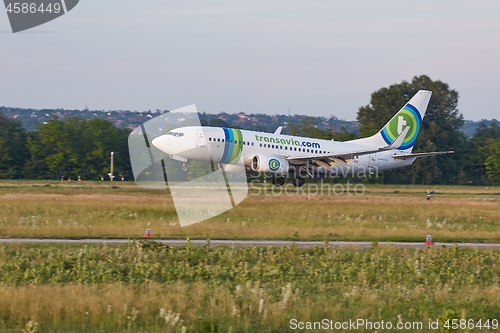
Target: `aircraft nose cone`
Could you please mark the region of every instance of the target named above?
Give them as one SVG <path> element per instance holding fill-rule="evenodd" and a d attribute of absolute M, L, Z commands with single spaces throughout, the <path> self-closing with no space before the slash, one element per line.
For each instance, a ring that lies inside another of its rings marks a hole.
<path fill-rule="evenodd" d="M 171 150 L 170 139 L 167 135 L 162 135 L 152 140 L 152 142 L 153 146 L 154 146 L 160 150 L 168 154 L 170 154 L 172 153 L 168 151 Z"/>

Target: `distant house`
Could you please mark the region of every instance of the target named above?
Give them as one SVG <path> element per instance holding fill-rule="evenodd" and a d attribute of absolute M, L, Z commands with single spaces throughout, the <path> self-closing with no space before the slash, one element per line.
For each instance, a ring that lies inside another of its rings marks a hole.
<path fill-rule="evenodd" d="M 237 114 L 238 118 L 247 120 L 249 119 L 244 112 L 241 112 Z"/>

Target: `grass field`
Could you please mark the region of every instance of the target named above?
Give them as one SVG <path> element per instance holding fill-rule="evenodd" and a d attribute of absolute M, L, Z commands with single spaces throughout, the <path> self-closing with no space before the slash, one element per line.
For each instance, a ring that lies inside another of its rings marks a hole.
<path fill-rule="evenodd" d="M 223 238 L 260 239 L 410 241 L 424 241 L 427 234 L 432 234 L 436 241 L 500 242 L 500 189 L 492 187 L 366 185 L 363 195 L 336 195 L 326 192 L 317 194 L 318 188 L 304 186 L 304 193 L 276 194 L 276 188 L 263 186 L 250 190 L 250 195 L 239 205 L 230 211 L 199 224 L 181 228 L 178 223 L 173 203 L 168 191 L 143 190 L 128 182 L 102 183 L 98 182 L 22 181 L 0 181 L 0 237 L 141 238 L 146 228 L 150 228 L 154 238 L 187 238 L 218 239 Z M 430 189 L 437 190 L 430 203 L 426 201 L 426 192 Z"/>
<path fill-rule="evenodd" d="M 42 332 L 290 332 L 292 318 L 304 322 L 318 322 L 326 318 L 335 322 L 362 319 L 373 322 L 384 320 L 395 326 L 398 322 L 423 323 L 422 329 L 402 330 L 429 332 L 428 322 L 440 321 L 440 328 L 448 319 L 489 320 L 490 329 L 469 329 L 470 332 L 495 332 L 493 319 L 500 320 L 500 251 L 478 251 L 455 248 L 415 249 L 375 248 L 364 250 L 327 248 L 299 249 L 293 246 L 278 248 L 238 248 L 198 246 L 171 247 L 149 242 L 136 242 L 123 246 L 108 246 L 26 245 L 12 244 L 0 246 L 0 330 L 18 332 L 30 322 Z M 361 326 L 354 332 L 374 332 Z"/>
<path fill-rule="evenodd" d="M 442 324 L 454 319 L 464 327 L 457 332 L 497 332 L 500 313 L 500 251 L 441 248 L 403 249 L 373 245 L 371 249 L 317 247 L 313 249 L 299 249 L 295 247 L 239 248 L 199 246 L 169 247 L 150 241 L 132 241 L 126 245 L 54 245 L 0 244 L 0 332 L 177 332 L 312 332 L 316 331 L 388 332 L 448 332 Z M 179 226 L 169 192 L 139 189 L 134 183 L 33 181 L 0 181 L 0 237 L 141 238 L 146 228 L 150 228 L 154 238 L 220 238 L 316 240 L 423 241 L 428 233 L 437 241 L 499 242 L 500 238 L 500 190 L 494 187 L 402 186 L 366 185 L 363 195 L 336 195 L 328 193 L 318 194 L 316 185 L 306 186 L 303 193 L 276 193 L 274 188 L 262 185 L 252 189 L 250 194 L 238 207 L 207 221 L 183 228 Z M 375 329 L 365 326 L 354 329 L 293 329 L 293 323 L 319 322 L 324 319 L 340 324 L 357 319 L 379 323 L 422 325 L 404 330 Z M 426 192 L 431 189 L 437 190 L 430 203 L 426 201 Z M 428 328 L 430 322 L 440 324 L 438 329 Z"/>

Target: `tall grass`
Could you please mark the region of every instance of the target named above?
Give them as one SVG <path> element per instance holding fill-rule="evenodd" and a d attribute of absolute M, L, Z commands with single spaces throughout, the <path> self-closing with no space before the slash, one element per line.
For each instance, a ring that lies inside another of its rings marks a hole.
<path fill-rule="evenodd" d="M 36 246 L 0 245 L 0 329 L 22 328 L 29 321 L 36 322 L 41 331 L 115 332 L 119 331 L 148 332 L 189 332 L 289 332 L 289 320 L 295 318 L 304 321 L 317 321 L 327 318 L 337 321 L 362 318 L 397 322 L 399 316 L 405 320 L 434 321 L 451 312 L 464 319 L 497 318 L 500 311 L 500 251 L 479 251 L 456 248 L 418 249 L 376 248 L 362 250 L 319 247 L 312 249 L 299 249 L 293 246 L 281 248 L 236 248 L 203 246 L 170 247 L 148 242 L 129 244 L 125 246 L 70 246 L 52 245 Z"/>
<path fill-rule="evenodd" d="M 494 188 L 462 187 L 440 187 L 430 203 L 425 200 L 426 188 L 406 186 L 368 186 L 365 195 L 312 195 L 308 192 L 291 195 L 283 194 L 272 194 L 272 187 L 260 187 L 259 191 L 253 190 L 243 202 L 232 210 L 202 223 L 183 228 L 179 227 L 173 203 L 168 191 L 149 191 L 140 189 L 129 183 L 114 185 L 94 183 L 80 185 L 53 182 L 42 186 L 32 186 L 27 183 L 3 183 L 0 192 L 0 237 L 105 237 L 136 238 L 142 236 L 146 228 L 151 229 L 153 237 L 204 238 L 330 239 L 387 240 L 424 240 L 426 234 L 431 233 L 436 240 L 451 241 L 496 241 L 500 240 L 500 199 Z"/>

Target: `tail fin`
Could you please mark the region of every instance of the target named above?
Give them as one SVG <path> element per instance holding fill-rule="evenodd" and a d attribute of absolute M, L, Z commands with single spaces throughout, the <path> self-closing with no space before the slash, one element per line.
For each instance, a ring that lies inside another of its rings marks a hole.
<path fill-rule="evenodd" d="M 403 142 L 398 149 L 411 152 L 420 129 L 432 92 L 424 90 L 419 90 L 389 121 L 380 131 L 371 137 L 354 140 L 350 142 L 361 144 L 382 147 L 392 144 L 399 135 L 408 127 L 410 127 Z"/>

